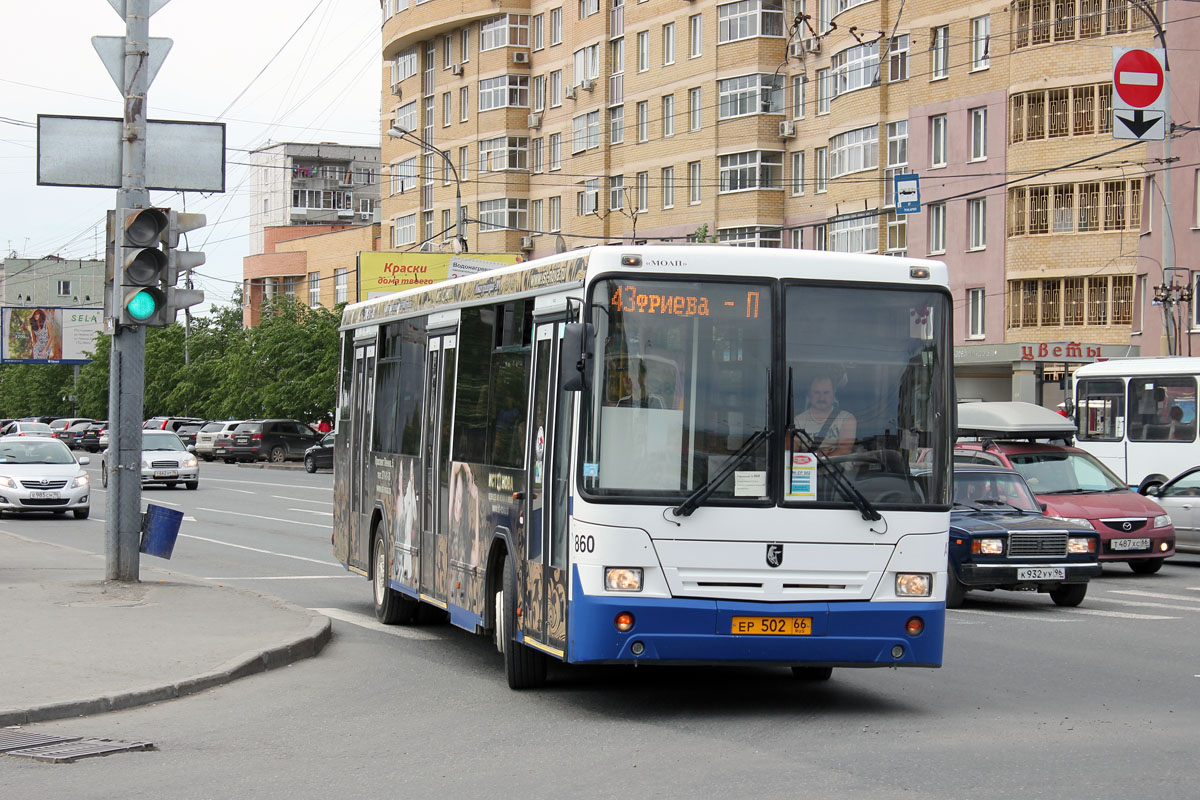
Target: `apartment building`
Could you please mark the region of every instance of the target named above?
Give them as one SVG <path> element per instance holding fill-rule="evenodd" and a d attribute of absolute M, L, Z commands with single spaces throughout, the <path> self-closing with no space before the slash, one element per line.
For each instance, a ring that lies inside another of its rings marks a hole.
<path fill-rule="evenodd" d="M 105 263 L 104 259 L 66 259 L 56 256 L 47 256 L 40 258 L 19 258 L 13 255 L 0 262 L 0 305 L 11 306 L 83 307 L 89 306 L 102 307 L 104 301 Z"/>
<path fill-rule="evenodd" d="M 1138 351 L 1152 285 L 1144 257 L 1155 173 L 1146 144 L 1112 140 L 1112 46 L 1154 47 L 1154 32 L 1140 0 L 977 0 L 737 0 L 551 0 L 382 0 L 383 113 L 381 222 L 384 247 L 440 249 L 455 237 L 455 194 L 462 194 L 472 250 L 546 255 L 556 249 L 609 241 L 694 239 L 703 234 L 734 245 L 807 248 L 936 257 L 950 264 L 956 304 L 955 337 L 980 397 L 1038 399 L 1047 383 L 1079 353 L 1081 362 Z M 893 177 L 920 175 L 921 213 L 896 214 Z"/>

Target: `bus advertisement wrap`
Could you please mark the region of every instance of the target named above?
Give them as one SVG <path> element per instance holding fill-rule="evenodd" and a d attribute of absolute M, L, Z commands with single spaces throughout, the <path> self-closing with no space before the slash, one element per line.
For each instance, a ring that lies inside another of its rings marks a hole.
<path fill-rule="evenodd" d="M 359 286 L 358 299 L 366 300 L 409 289 L 517 263 L 523 260 L 522 255 L 506 253 L 474 254 L 422 253 L 396 251 L 361 251 L 358 256 Z"/>
<path fill-rule="evenodd" d="M 3 307 L 2 312 L 2 363 L 46 364 L 51 363 L 85 364 L 91 361 L 87 354 L 94 349 L 95 337 L 103 332 L 102 310 L 95 308 L 28 307 Z"/>

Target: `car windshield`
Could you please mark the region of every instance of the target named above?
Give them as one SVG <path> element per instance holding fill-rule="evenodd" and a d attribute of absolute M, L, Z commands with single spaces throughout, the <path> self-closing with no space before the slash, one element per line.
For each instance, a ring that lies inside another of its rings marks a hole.
<path fill-rule="evenodd" d="M 220 432 L 224 427 L 225 423 L 217 422 L 209 423 L 200 428 L 200 432 Z"/>
<path fill-rule="evenodd" d="M 0 464 L 69 464 L 74 463 L 75 459 L 68 448 L 57 440 L 47 440 L 43 441 L 29 440 L 14 441 L 8 438 L 0 442 Z"/>
<path fill-rule="evenodd" d="M 186 450 L 179 438 L 173 434 L 159 433 L 143 433 L 143 450 L 147 451 L 152 450 L 171 450 L 175 451 Z"/>
<path fill-rule="evenodd" d="M 1009 459 L 1013 466 L 1025 479 L 1032 491 L 1037 495 L 1107 492 L 1127 489 L 1126 485 L 1108 469 L 1090 454 L 1080 451 L 1048 451 L 1032 453 L 1009 454 Z"/>
<path fill-rule="evenodd" d="M 241 433 L 256 433 L 261 432 L 262 427 L 261 423 L 241 423 L 234 430 L 234 432 Z"/>
<path fill-rule="evenodd" d="M 1011 506 L 1023 511 L 1040 511 L 1038 504 L 1019 475 L 1002 472 L 966 472 L 959 470 L 954 474 L 954 502 L 959 505 L 965 505 L 979 508 Z"/>

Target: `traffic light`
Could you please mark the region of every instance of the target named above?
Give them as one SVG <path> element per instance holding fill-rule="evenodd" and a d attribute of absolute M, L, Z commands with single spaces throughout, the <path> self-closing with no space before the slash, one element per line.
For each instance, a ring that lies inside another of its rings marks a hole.
<path fill-rule="evenodd" d="M 168 212 L 157 208 L 119 209 L 116 216 L 119 222 L 116 232 L 113 297 L 119 299 L 117 313 L 119 324 L 129 326 L 146 324 L 153 325 L 162 313 L 167 301 L 167 296 L 162 285 L 168 265 L 167 255 L 159 247 L 162 236 L 168 225 Z"/>
<path fill-rule="evenodd" d="M 178 250 L 182 234 L 206 226 L 206 215 L 170 210 L 167 214 L 167 227 L 161 238 L 168 259 L 162 286 L 165 298 L 160 325 L 173 324 L 179 311 L 203 302 L 205 298 L 203 291 L 189 288 L 180 288 L 176 286 L 181 277 L 186 277 L 192 269 L 205 263 L 205 253 L 197 251 Z"/>

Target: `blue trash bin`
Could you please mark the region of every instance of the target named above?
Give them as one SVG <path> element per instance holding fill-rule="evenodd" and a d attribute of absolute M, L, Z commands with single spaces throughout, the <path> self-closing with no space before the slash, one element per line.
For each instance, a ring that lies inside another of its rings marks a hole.
<path fill-rule="evenodd" d="M 151 504 L 148 504 L 147 510 L 143 516 L 143 522 L 140 552 L 165 559 L 170 559 L 177 539 L 184 512 Z"/>

